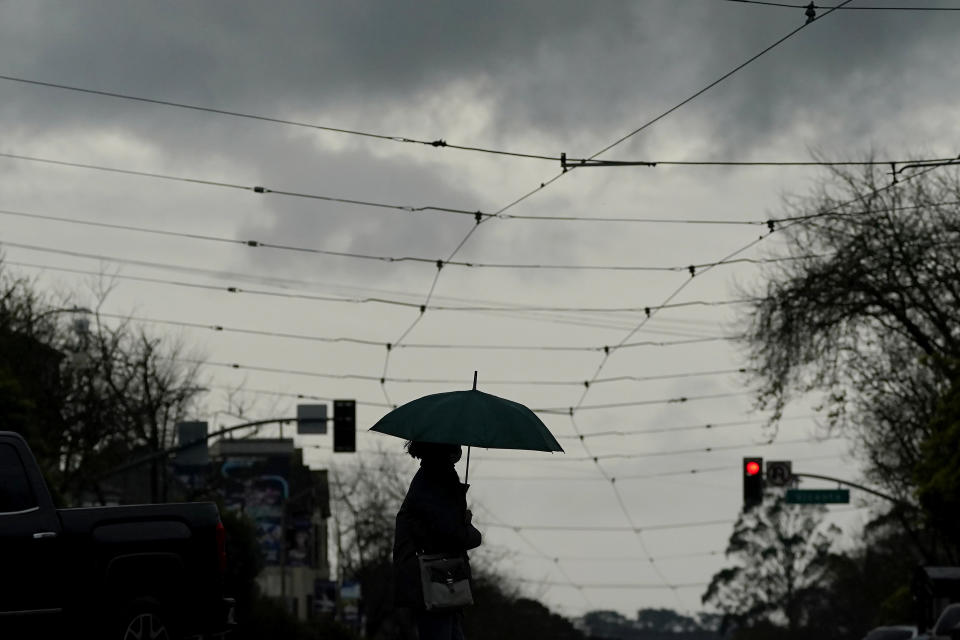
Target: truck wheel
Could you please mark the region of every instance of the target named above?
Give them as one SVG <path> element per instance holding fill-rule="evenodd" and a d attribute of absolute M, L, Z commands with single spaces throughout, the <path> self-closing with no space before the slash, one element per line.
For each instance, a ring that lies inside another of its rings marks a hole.
<path fill-rule="evenodd" d="M 126 609 L 126 613 L 119 619 L 119 623 L 112 637 L 118 640 L 175 640 L 175 636 L 166 617 L 159 606 L 155 602 L 148 600 L 139 600 L 134 602 Z"/>

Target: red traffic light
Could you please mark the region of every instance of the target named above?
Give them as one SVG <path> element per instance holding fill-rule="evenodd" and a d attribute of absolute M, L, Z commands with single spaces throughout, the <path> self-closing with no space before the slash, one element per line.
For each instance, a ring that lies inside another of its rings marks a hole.
<path fill-rule="evenodd" d="M 742 470 L 743 476 L 743 501 L 744 509 L 748 510 L 762 503 L 764 491 L 763 460 L 761 457 L 745 457 L 743 460 Z"/>

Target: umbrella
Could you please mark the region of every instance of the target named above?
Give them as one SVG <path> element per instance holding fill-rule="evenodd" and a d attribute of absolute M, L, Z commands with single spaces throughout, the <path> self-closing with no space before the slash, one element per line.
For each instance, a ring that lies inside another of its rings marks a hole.
<path fill-rule="evenodd" d="M 381 418 L 370 430 L 414 441 L 464 445 L 468 447 L 466 477 L 469 473 L 470 447 L 549 451 L 564 451 L 558 442 L 534 412 L 522 404 L 476 390 L 476 371 L 473 389 L 427 395 L 400 406 Z"/>

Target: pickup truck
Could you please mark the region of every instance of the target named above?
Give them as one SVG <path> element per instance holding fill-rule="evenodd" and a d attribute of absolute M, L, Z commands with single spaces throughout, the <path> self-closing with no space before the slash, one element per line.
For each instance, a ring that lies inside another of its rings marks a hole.
<path fill-rule="evenodd" d="M 212 637 L 226 632 L 233 616 L 233 600 L 223 597 L 222 586 L 226 562 L 225 535 L 215 503 L 193 503 L 56 509 L 36 461 L 24 439 L 14 432 L 0 431 L 0 638 L 95 637 L 110 640 L 171 640 L 189 637 Z"/>

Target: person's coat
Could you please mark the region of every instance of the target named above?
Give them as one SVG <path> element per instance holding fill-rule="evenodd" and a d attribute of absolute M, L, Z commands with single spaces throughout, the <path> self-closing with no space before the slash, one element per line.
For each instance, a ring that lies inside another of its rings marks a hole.
<path fill-rule="evenodd" d="M 424 608 L 417 553 L 435 553 L 462 554 L 466 558 L 466 551 L 478 547 L 481 543 L 481 532 L 467 522 L 466 509 L 466 489 L 452 466 L 424 461 L 413 479 L 396 518 L 393 558 L 395 583 L 395 604 L 400 607 Z"/>

